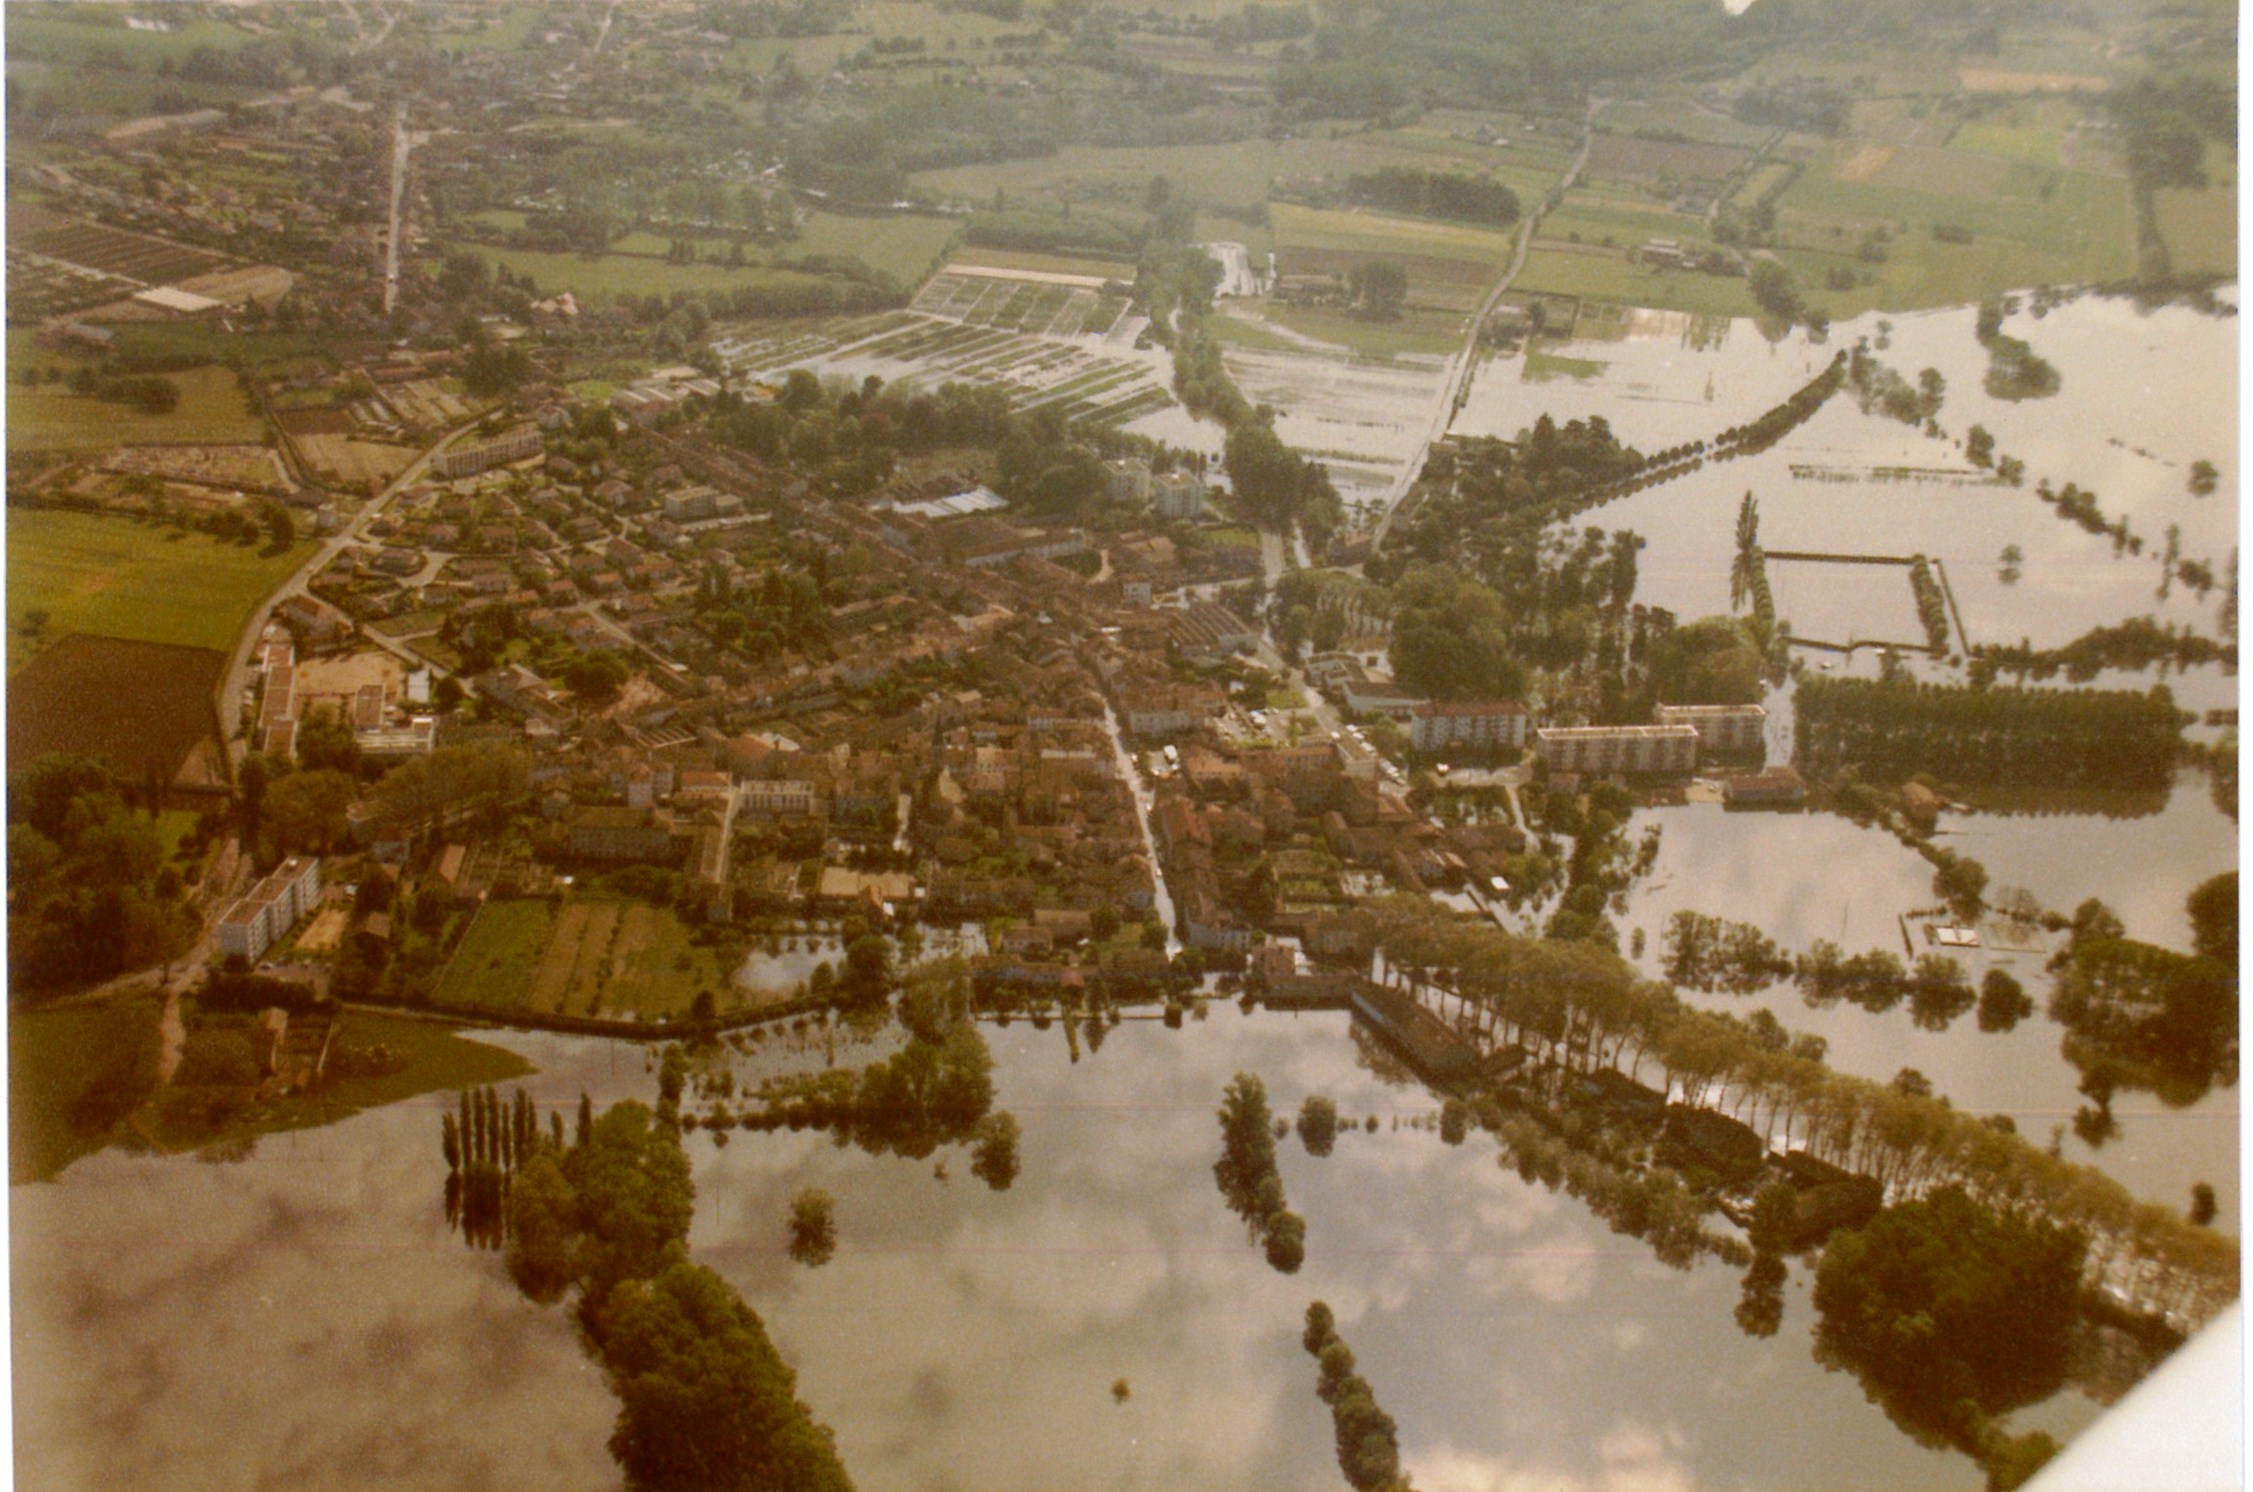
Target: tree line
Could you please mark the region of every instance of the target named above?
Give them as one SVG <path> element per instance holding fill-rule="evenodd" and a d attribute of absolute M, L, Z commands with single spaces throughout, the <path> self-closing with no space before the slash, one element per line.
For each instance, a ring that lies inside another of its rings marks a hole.
<path fill-rule="evenodd" d="M 2025 786 L 2153 787 L 2170 781 L 2183 719 L 2163 685 L 2149 692 L 1969 687 L 1809 676 L 1795 694 L 1796 757 L 1803 767 L 1825 775 L 1850 765 L 1865 776 L 1900 781 L 1923 771 L 1949 781 Z"/>
<path fill-rule="evenodd" d="M 1505 183 L 1459 173 L 1434 171 L 1388 165 L 1370 173 L 1357 173 L 1347 177 L 1346 196 L 1355 202 L 1418 216 L 1452 220 L 1506 228 L 1518 220 L 1522 208 L 1516 193 Z"/>
<path fill-rule="evenodd" d="M 1357 1371 L 1354 1356 L 1336 1328 L 1334 1313 L 1326 1303 L 1317 1299 L 1309 1305 L 1301 1344 L 1318 1362 L 1317 1394 L 1332 1412 L 1340 1471 L 1356 1492 L 1414 1492 L 1401 1467 L 1396 1422 L 1377 1405 L 1372 1387 Z"/>
<path fill-rule="evenodd" d="M 465 1124 L 457 1121 L 449 1153 L 514 1157 L 506 1204 L 506 1258 L 510 1274 L 528 1299 L 547 1305 L 576 1292 L 575 1314 L 583 1342 L 621 1403 L 609 1448 L 636 1492 L 705 1492 L 709 1489 L 787 1486 L 818 1492 L 849 1492 L 851 1483 L 828 1431 L 795 1396 L 795 1375 L 774 1348 L 759 1318 L 721 1276 L 686 1259 L 686 1238 L 694 1209 L 694 1188 L 677 1129 L 637 1101 L 621 1102 L 597 1117 L 583 1095 L 575 1134 L 566 1144 L 559 1115 L 542 1134 L 522 1094 L 505 1110 L 488 1095 L 464 1099 Z"/>
<path fill-rule="evenodd" d="M 1494 1042 L 1515 1042 L 1559 1072 L 1590 1072 L 1609 1067 L 1636 1081 L 1646 1060 L 1658 1066 L 1661 1090 L 1679 1102 L 1737 1116 L 1765 1135 L 1877 1180 L 1897 1200 L 1953 1182 L 1986 1205 L 2012 1215 L 2053 1218 L 2086 1231 L 2091 1243 L 2083 1282 L 2115 1289 L 2138 1308 L 2180 1324 L 2199 1325 L 2237 1294 L 2237 1244 L 2153 1204 L 2139 1202 L 2111 1177 L 2052 1155 L 2004 1127 L 1956 1110 L 1938 1098 L 1831 1070 L 1813 1045 L 1795 1041 L 1779 1027 L 1753 1024 L 1688 1006 L 1667 985 L 1638 978 L 1619 956 L 1588 945 L 1529 940 L 1450 913 L 1420 897 L 1394 897 L 1379 906 L 1385 979 L 1427 996 L 1440 1013 Z"/>
<path fill-rule="evenodd" d="M 2023 684 L 2028 678 L 2046 681 L 2062 671 L 2071 682 L 2085 682 L 2108 670 L 2139 671 L 2161 663 L 2182 670 L 2217 662 L 2234 669 L 2237 657 L 2236 644 L 2216 641 L 2193 632 L 2187 625 L 2164 624 L 2147 615 L 2096 627 L 2058 648 L 2036 649 L 2025 639 L 2016 645 L 1982 644 L 1973 648 L 1969 675 L 1975 684 L 1988 683 L 2003 672 L 2016 675 Z"/>
<path fill-rule="evenodd" d="M 1262 1243 L 1269 1263 L 1284 1274 L 1296 1273 L 1304 1259 L 1305 1220 L 1289 1210 L 1275 1159 L 1276 1122 L 1270 1110 L 1264 1085 L 1258 1075 L 1238 1072 L 1225 1089 L 1218 1116 L 1223 1136 L 1223 1153 L 1214 1166 L 1215 1179 L 1231 1210 L 1244 1220 L 1254 1240 Z"/>

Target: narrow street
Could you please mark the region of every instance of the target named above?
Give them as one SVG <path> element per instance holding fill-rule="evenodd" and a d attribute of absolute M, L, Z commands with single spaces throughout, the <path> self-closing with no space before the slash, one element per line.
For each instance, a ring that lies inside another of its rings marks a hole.
<path fill-rule="evenodd" d="M 1164 922 L 1166 933 L 1166 951 L 1169 958 L 1178 954 L 1183 946 L 1178 938 L 1176 910 L 1167 885 L 1149 821 L 1152 796 L 1143 783 L 1132 756 L 1125 743 L 1116 714 L 1109 702 L 1104 703 L 1105 728 L 1113 744 L 1117 766 L 1132 797 L 1144 847 L 1152 869 L 1154 885 L 1154 909 Z"/>

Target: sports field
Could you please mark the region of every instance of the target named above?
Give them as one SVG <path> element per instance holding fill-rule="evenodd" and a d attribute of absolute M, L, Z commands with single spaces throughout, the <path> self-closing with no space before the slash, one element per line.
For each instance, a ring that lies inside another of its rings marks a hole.
<path fill-rule="evenodd" d="M 252 609 L 304 561 L 315 546 L 303 542 L 278 555 L 165 526 L 77 512 L 10 508 L 6 521 L 8 671 L 11 675 L 37 651 L 37 640 L 26 637 L 24 621 L 34 611 L 48 614 L 40 639 L 51 640 L 77 632 L 230 651 Z"/>
<path fill-rule="evenodd" d="M 639 902 L 595 899 L 569 900 L 555 906 L 544 900 L 512 899 L 488 902 L 478 913 L 447 969 L 437 996 L 442 1003 L 582 1016 L 658 1019 L 685 1014 L 699 989 L 711 991 L 723 1010 L 738 998 L 710 949 L 691 943 L 688 926 L 670 910 Z"/>

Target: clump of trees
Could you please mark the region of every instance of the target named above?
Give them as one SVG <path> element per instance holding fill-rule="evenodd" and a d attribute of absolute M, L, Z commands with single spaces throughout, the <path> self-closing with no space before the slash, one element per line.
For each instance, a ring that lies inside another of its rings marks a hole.
<path fill-rule="evenodd" d="M 95 981 L 179 955 L 195 940 L 199 921 L 182 903 L 181 876 L 166 862 L 165 845 L 154 823 L 163 784 L 151 781 L 137 790 L 144 807 L 139 812 L 127 802 L 132 790 L 100 761 L 76 755 L 54 755 L 33 760 L 11 772 L 8 787 L 9 959 L 12 975 L 24 989 L 41 990 Z"/>
<path fill-rule="evenodd" d="M 1749 994 L 1794 974 L 1794 962 L 1762 930 L 1750 924 L 1725 922 L 1720 918 L 1684 909 L 1669 917 L 1664 936 L 1664 967 L 1667 978 L 1676 985 L 1709 993 Z"/>
<path fill-rule="evenodd" d="M 2102 1172 L 2072 1164 L 1939 1099 L 1830 1070 L 1818 1042 L 1795 1039 L 1779 1025 L 1699 1010 L 1602 949 L 1527 939 L 1404 895 L 1377 904 L 1386 979 L 1421 995 L 1438 1014 L 1496 1043 L 1515 1042 L 1566 1074 L 1609 1068 L 1639 1082 L 1646 1062 L 1658 1068 L 1660 1090 L 1680 1102 L 1736 1115 L 1774 1144 L 1779 1134 L 1822 1159 L 1871 1177 L 1899 1199 L 1955 1183 L 1984 1205 L 2014 1215 L 2051 1218 L 2084 1231 L 2089 1239 L 2085 1283 L 2117 1290 L 2138 1309 L 2179 1325 L 2201 1323 L 2237 1294 L 2237 1244 L 2185 1221 L 2178 1211 L 2138 1202 Z M 1572 1185 L 1571 1154 L 1555 1155 L 1536 1124 L 1525 1140 L 1532 1163 Z M 1602 1165 L 1591 1160 L 1587 1186 L 1610 1187 Z"/>
<path fill-rule="evenodd" d="M 1297 1133 L 1310 1156 L 1325 1157 L 1332 1153 L 1338 1128 L 1338 1117 L 1335 1102 L 1325 1095 L 1309 1095 L 1302 1103 L 1296 1122 Z"/>
<path fill-rule="evenodd" d="M 1408 277 L 1404 267 L 1394 260 L 1375 259 L 1358 262 L 1347 271 L 1345 283 L 1347 294 L 1364 315 L 1377 320 L 1395 320 L 1400 316 L 1408 292 Z"/>
<path fill-rule="evenodd" d="M 796 1261 L 814 1267 L 824 1264 L 834 1255 L 837 1239 L 833 1198 L 825 1191 L 809 1187 L 801 1190 L 792 1200 L 788 1222 L 790 1255 Z"/>
<path fill-rule="evenodd" d="M 1224 462 L 1239 513 L 1260 524 L 1287 533 L 1295 526 L 1302 530 L 1311 546 L 1321 550 L 1342 519 L 1343 506 L 1325 466 L 1291 450 L 1266 423 L 1255 421 L 1232 426 L 1225 440 Z"/>
<path fill-rule="evenodd" d="M 1826 775 L 1850 764 L 1864 776 L 1897 781 L 1925 771 L 1945 780 L 2030 787 L 2086 786 L 2123 788 L 2164 786 L 2171 775 L 2183 718 L 2163 685 L 2148 692 L 1966 687 L 1811 676 L 1801 681 L 1796 697 L 1796 754 L 1801 766 Z"/>
<path fill-rule="evenodd" d="M 1409 1481 L 1401 1467 L 1396 1422 L 1377 1405 L 1371 1385 L 1357 1372 L 1354 1356 L 1336 1328 L 1334 1312 L 1319 1299 L 1309 1305 L 1301 1343 L 1320 1365 L 1316 1392 L 1332 1411 L 1339 1467 L 1355 1492 L 1413 1492 Z"/>
<path fill-rule="evenodd" d="M 1519 218 L 1522 206 L 1515 192 L 1505 183 L 1459 173 L 1432 171 L 1389 165 L 1370 173 L 1357 173 L 1346 178 L 1345 195 L 1354 202 L 1407 214 L 1507 228 Z"/>
<path fill-rule="evenodd" d="M 2076 909 L 2067 943 L 2051 962 L 2055 982 L 2049 1013 L 2072 1034 L 2067 1050 L 2085 1070 L 2103 1070 L 2108 1080 L 2155 1089 L 2172 1101 L 2188 1101 L 2237 1068 L 2239 1038 L 2237 989 L 2235 873 L 2202 883 L 2189 900 L 2196 949 L 2190 956 L 2128 937 L 2117 915 L 2093 898 Z"/>
<path fill-rule="evenodd" d="M 508 1202 L 510 1273 L 528 1297 L 545 1304 L 575 1291 L 582 1337 L 622 1404 L 610 1445 L 630 1488 L 655 1492 L 778 1486 L 844 1492 L 852 1486 L 829 1432 L 795 1396 L 795 1380 L 753 1312 L 722 1277 L 686 1259 L 685 1242 L 694 1209 L 694 1189 L 677 1130 L 639 1102 L 626 1101 L 592 1119 L 584 1102 L 576 1143 L 563 1145 L 558 1124 L 519 1164 Z"/>
<path fill-rule="evenodd" d="M 1985 1207 L 1957 1186 L 1943 1186 L 1912 1202 L 1884 1209 L 1866 1228 L 1833 1236 L 1818 1270 L 1813 1300 L 1819 1314 L 1818 1351 L 1854 1369 L 1901 1419 L 1970 1453 L 1990 1469 L 1990 1486 L 2016 1486 L 2057 1449 L 2046 1433 L 2012 1439 L 1994 1421 L 2009 1409 L 2044 1398 L 2063 1381 L 2089 1241 L 2078 1229 Z"/>
<path fill-rule="evenodd" d="M 1223 1136 L 1223 1152 L 1214 1167 L 1215 1180 L 1230 1208 L 1243 1218 L 1253 1239 L 1263 1242 L 1269 1263 L 1282 1273 L 1295 1273 L 1304 1259 L 1305 1227 L 1303 1219 L 1289 1210 L 1275 1159 L 1275 1125 L 1264 1085 L 1257 1075 L 1238 1072 L 1227 1087 L 1218 1114 Z"/>

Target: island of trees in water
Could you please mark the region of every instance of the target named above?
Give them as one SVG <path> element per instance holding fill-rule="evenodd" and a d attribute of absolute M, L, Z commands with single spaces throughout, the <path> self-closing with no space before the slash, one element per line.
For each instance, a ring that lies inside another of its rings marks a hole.
<path fill-rule="evenodd" d="M 1951 781 L 2019 786 L 2148 788 L 2170 781 L 2185 718 L 2163 685 L 2146 692 L 1960 686 L 1819 676 L 1802 679 L 1794 697 L 1796 761 L 1822 775 L 1850 765 L 1866 776 L 1901 782 L 1921 772 Z"/>

